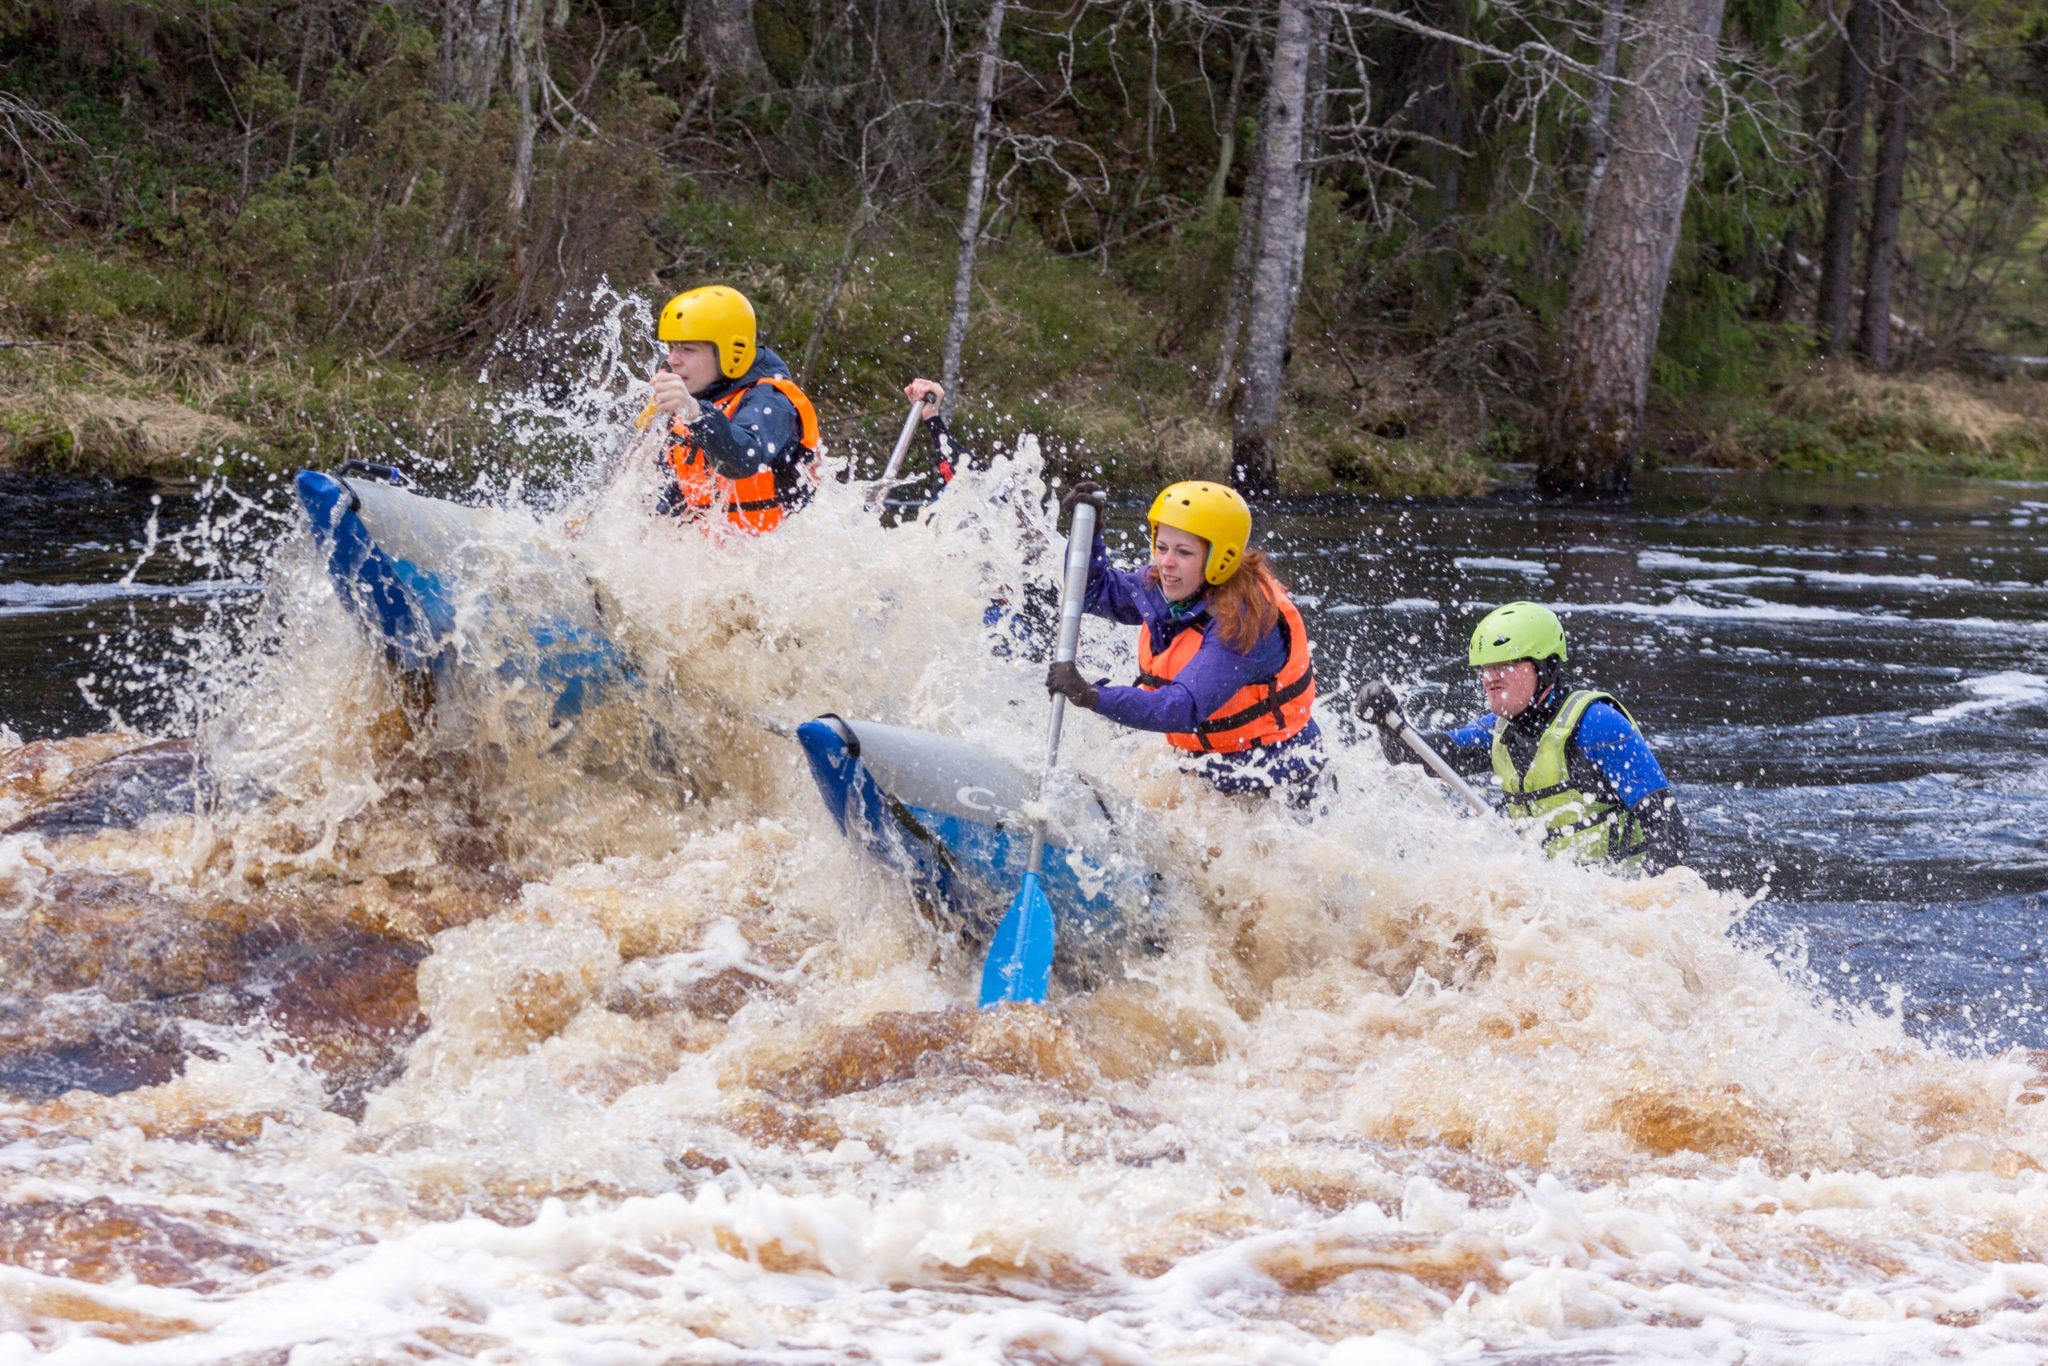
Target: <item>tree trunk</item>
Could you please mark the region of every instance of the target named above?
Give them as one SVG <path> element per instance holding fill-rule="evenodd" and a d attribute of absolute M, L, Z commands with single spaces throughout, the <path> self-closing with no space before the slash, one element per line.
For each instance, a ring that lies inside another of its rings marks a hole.
<path fill-rule="evenodd" d="M 1221 123 L 1217 161 L 1205 198 L 1205 212 L 1213 217 L 1221 211 L 1234 161 L 1238 116 L 1243 79 L 1252 42 L 1250 36 L 1241 36 L 1236 46 L 1224 117 Z"/>
<path fill-rule="evenodd" d="M 1262 157 L 1265 169 L 1258 216 L 1258 243 L 1252 272 L 1246 341 L 1240 381 L 1232 403 L 1232 478 L 1242 491 L 1257 495 L 1277 488 L 1274 442 L 1281 386 L 1292 326 L 1293 264 L 1300 251 L 1307 224 L 1300 187 L 1312 29 L 1311 0 L 1279 0 L 1269 81 L 1261 121 Z"/>
<path fill-rule="evenodd" d="M 1588 173 L 1581 227 L 1581 241 L 1590 235 L 1593 209 L 1605 173 L 1610 141 L 1610 124 L 1614 78 L 1617 70 L 1625 5 L 1623 0 L 1605 0 L 1597 81 L 1588 120 Z"/>
<path fill-rule="evenodd" d="M 1627 79 L 1618 90 L 1609 162 L 1573 278 L 1563 328 L 1563 358 L 1552 415 L 1539 456 L 1538 485 L 1545 494 L 1625 494 L 1638 448 L 1663 302 L 1692 176 L 1706 94 L 1723 17 L 1724 0 L 1648 0 L 1626 57 Z"/>
<path fill-rule="evenodd" d="M 701 53 L 709 69 L 712 83 L 730 96 L 736 92 L 765 93 L 772 84 L 758 45 L 754 21 L 754 0 L 683 0 L 684 6 L 695 27 Z"/>
<path fill-rule="evenodd" d="M 1253 143 L 1244 193 L 1240 200 L 1239 229 L 1220 327 L 1219 347 L 1207 399 L 1210 408 L 1220 407 L 1231 393 L 1231 383 L 1236 364 L 1259 229 L 1259 207 L 1263 201 L 1266 176 L 1263 138 Z"/>
<path fill-rule="evenodd" d="M 1001 63 L 1001 31 L 1008 0 L 992 0 L 984 34 L 977 81 L 975 123 L 967 189 L 958 236 L 959 247 L 952 307 L 942 359 L 942 384 L 947 394 L 946 406 L 950 408 L 956 396 L 971 304 L 974 267 L 988 177 L 995 86 Z"/>
<path fill-rule="evenodd" d="M 1306 76 L 1302 146 L 1297 184 L 1300 202 L 1301 230 L 1295 240 L 1289 271 L 1289 291 L 1286 312 L 1290 322 L 1296 314 L 1305 271 L 1307 236 L 1313 201 L 1316 162 L 1321 150 L 1321 134 L 1327 111 L 1327 47 L 1333 16 L 1328 9 L 1317 9 L 1312 14 L 1309 66 Z"/>
<path fill-rule="evenodd" d="M 1822 354 L 1834 354 L 1848 346 L 1854 275 L 1854 246 L 1863 175 L 1864 140 L 1875 24 L 1875 0 L 1850 0 L 1839 59 L 1835 134 L 1828 159 L 1823 166 L 1823 221 L 1816 321 L 1817 341 Z"/>
<path fill-rule="evenodd" d="M 489 105 L 505 36 L 504 0 L 444 0 L 441 39 L 441 80 L 443 97 L 480 112 Z"/>
<path fill-rule="evenodd" d="M 530 191 L 537 122 L 533 86 L 533 67 L 540 53 L 542 0 L 507 0 L 509 11 L 507 16 L 510 33 L 508 83 L 517 114 L 513 172 L 507 196 L 507 209 L 514 222 L 521 221 Z"/>
<path fill-rule="evenodd" d="M 1892 369 L 1891 316 L 1898 255 L 1899 225 L 1909 144 L 1912 92 L 1918 76 L 1920 33 L 1909 10 L 1906 23 L 1900 26 L 1897 49 L 1882 96 L 1877 165 L 1866 264 L 1865 286 L 1859 348 L 1868 365 L 1881 372 Z"/>

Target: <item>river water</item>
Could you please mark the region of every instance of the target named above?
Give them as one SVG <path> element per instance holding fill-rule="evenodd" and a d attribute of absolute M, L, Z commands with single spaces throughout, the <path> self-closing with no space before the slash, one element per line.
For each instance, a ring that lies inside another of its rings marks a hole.
<path fill-rule="evenodd" d="M 1137 840 L 1166 877 L 1167 951 L 1043 1009 L 972 1011 L 977 957 L 928 925 L 900 881 L 860 859 L 823 814 L 796 748 L 766 725 L 829 711 L 957 733 L 1031 766 L 1046 716 L 1035 666 L 993 655 L 975 625 L 985 602 L 1050 552 L 1010 489 L 1037 479 L 1031 459 L 964 476 L 921 523 L 883 532 L 839 486 L 773 539 L 718 547 L 646 516 L 634 481 L 535 496 L 530 533 L 585 564 L 646 683 L 565 733 L 533 728 L 516 682 L 426 693 L 395 679 L 346 617 L 278 486 L 0 485 L 0 740 L 0 864 L 0 909 L 14 922 L 0 968 L 0 1357 L 61 1361 L 1080 1361 L 2039 1360 L 2048 1349 L 2048 1139 L 2042 893 L 2048 890 L 2048 670 L 2039 663 L 2048 487 L 1663 471 L 1627 507 L 1553 508 L 1513 494 L 1458 502 L 1302 500 L 1261 509 L 1262 534 L 1311 625 L 1338 789 L 1314 821 L 1208 793 L 1176 775 L 1157 741 L 1070 717 L 1064 758 L 1147 813 Z M 1652 739 L 1692 822 L 1695 867 L 1639 882 L 1554 865 L 1456 808 L 1415 768 L 1390 769 L 1340 706 L 1352 682 L 1382 673 L 1432 722 L 1477 710 L 1462 644 L 1484 609 L 1520 597 L 1559 607 L 1577 676 L 1619 694 Z M 1130 669 L 1127 632 L 1091 624 L 1082 656 L 1101 675 Z M 1107 517 L 1134 556 L 1142 502 Z M 111 718 L 174 744 L 100 737 Z"/>

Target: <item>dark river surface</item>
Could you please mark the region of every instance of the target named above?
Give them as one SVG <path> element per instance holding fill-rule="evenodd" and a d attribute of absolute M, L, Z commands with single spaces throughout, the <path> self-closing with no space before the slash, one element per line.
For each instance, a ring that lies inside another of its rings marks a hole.
<path fill-rule="evenodd" d="M 1463 650 L 1477 616 L 1500 602 L 1528 597 L 1557 607 L 1568 631 L 1574 676 L 1615 692 L 1641 723 L 1678 790 L 1693 833 L 1694 864 L 1716 884 L 1761 897 L 1738 931 L 1773 949 L 1799 951 L 1844 999 L 1882 1003 L 1900 991 L 1911 1030 L 1963 1050 L 2048 1044 L 2048 969 L 2041 963 L 2048 889 L 2048 757 L 2039 741 L 2047 713 L 2048 598 L 2048 486 L 1901 478 L 1668 471 L 1646 476 L 1626 506 L 1550 506 L 1513 493 L 1466 501 L 1293 500 L 1261 510 L 1265 541 L 1300 598 L 1315 638 L 1325 697 L 1337 704 L 1357 678 L 1384 672 L 1419 719 L 1443 723 L 1479 710 Z M 111 704 L 133 725 L 163 727 L 194 640 L 258 602 L 246 555 L 218 559 L 205 528 L 221 524 L 221 497 L 193 487 L 0 477 L 0 722 L 24 740 L 104 729 Z M 290 518 L 240 518 L 242 537 L 277 534 Z M 1109 520 L 1123 533 L 1142 523 L 1142 503 L 1113 506 Z"/>

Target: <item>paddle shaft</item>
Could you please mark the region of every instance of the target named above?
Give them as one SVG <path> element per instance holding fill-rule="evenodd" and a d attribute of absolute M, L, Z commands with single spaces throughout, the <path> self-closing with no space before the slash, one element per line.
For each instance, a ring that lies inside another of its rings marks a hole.
<path fill-rule="evenodd" d="M 867 505 L 871 510 L 885 497 L 887 489 L 897 476 L 922 417 L 927 401 L 924 397 L 912 400 L 895 445 L 877 482 L 867 495 Z"/>
<path fill-rule="evenodd" d="M 897 476 L 927 405 L 925 398 L 911 400 L 911 405 L 891 454 L 880 477 L 885 484 Z"/>
<path fill-rule="evenodd" d="M 1054 663 L 1072 662 L 1076 655 L 1092 553 L 1097 510 L 1092 503 L 1082 499 L 1074 507 L 1066 548 L 1061 611 L 1054 656 Z M 1044 776 L 1049 776 L 1056 766 L 1066 702 L 1064 695 L 1053 695 Z M 1034 822 L 1027 871 L 1032 876 L 1042 872 L 1046 827 L 1042 819 Z"/>
<path fill-rule="evenodd" d="M 636 420 L 635 425 L 638 430 L 645 431 L 653 421 L 659 411 L 659 403 L 651 401 L 642 411 Z M 657 369 L 664 370 L 669 368 L 666 361 Z"/>
<path fill-rule="evenodd" d="M 1477 813 L 1483 815 L 1492 814 L 1492 808 L 1420 735 L 1399 712 L 1395 713 L 1383 723 L 1393 729 L 1398 736 L 1427 766 Z"/>

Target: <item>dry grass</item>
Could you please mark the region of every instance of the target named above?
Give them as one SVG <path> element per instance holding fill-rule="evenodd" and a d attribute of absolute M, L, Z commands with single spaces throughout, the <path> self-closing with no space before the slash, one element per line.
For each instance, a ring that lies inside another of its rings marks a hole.
<path fill-rule="evenodd" d="M 2023 376 L 2003 380 L 1941 371 L 1876 376 L 1846 361 L 1813 365 L 1780 390 L 1765 407 L 1731 396 L 1703 405 L 1704 412 L 1667 417 L 1670 444 L 1676 457 L 1733 467 L 1871 471 L 1904 470 L 1964 476 L 2035 477 L 2048 470 L 2048 384 Z"/>
<path fill-rule="evenodd" d="M 2025 379 L 1991 380 L 1942 371 L 1913 375 L 1876 375 L 1847 364 L 1830 365 L 1823 382 L 1836 397 L 1871 415 L 1915 410 L 1938 424 L 1956 431 L 1986 451 L 1995 447 L 2000 439 L 2032 427 L 2048 431 L 2048 383 Z"/>

